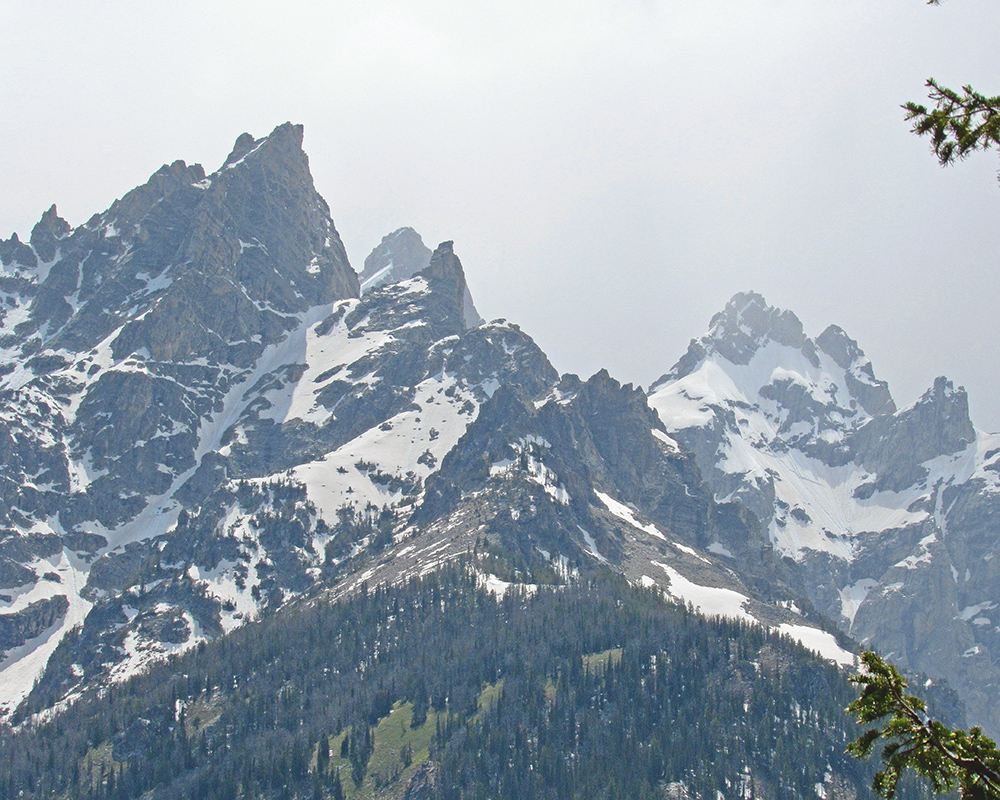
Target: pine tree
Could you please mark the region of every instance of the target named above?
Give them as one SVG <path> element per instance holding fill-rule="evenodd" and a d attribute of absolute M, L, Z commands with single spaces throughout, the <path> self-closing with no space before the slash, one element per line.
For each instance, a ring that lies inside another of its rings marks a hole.
<path fill-rule="evenodd" d="M 851 682 L 862 686 L 861 695 L 846 708 L 862 724 L 877 722 L 889 717 L 883 726 L 870 729 L 848 746 L 848 752 L 859 758 L 868 756 L 879 739 L 888 740 L 880 755 L 886 767 L 874 776 L 872 787 L 877 794 L 890 800 L 894 797 L 898 782 L 907 767 L 928 779 L 934 792 L 941 793 L 960 788 L 964 799 L 1000 798 L 1000 753 L 993 742 L 976 726 L 967 731 L 952 729 L 927 715 L 925 702 L 915 696 L 906 694 L 907 684 L 895 667 L 873 652 L 864 652 L 861 659 L 866 671 L 851 678 Z"/>
<path fill-rule="evenodd" d="M 331 784 L 331 796 L 332 800 L 344 800 L 344 795 L 341 781 L 338 769 L 333 772 L 333 778 Z"/>
<path fill-rule="evenodd" d="M 330 758 L 329 737 L 324 734 L 319 740 L 317 752 L 317 774 L 322 777 L 326 774 Z"/>

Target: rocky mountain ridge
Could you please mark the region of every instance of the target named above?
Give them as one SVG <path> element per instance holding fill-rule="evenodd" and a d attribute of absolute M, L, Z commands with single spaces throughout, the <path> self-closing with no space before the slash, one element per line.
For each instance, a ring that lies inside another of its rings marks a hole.
<path fill-rule="evenodd" d="M 420 235 L 410 227 L 403 227 L 385 236 L 380 243 L 365 260 L 363 268 L 359 276 L 361 294 L 381 285 L 398 282 L 411 278 L 427 269 L 432 262 L 432 251 L 425 246 Z M 462 291 L 463 317 L 466 327 L 474 327 L 484 321 L 476 310 L 469 287 L 465 285 Z"/>
<path fill-rule="evenodd" d="M 75 230 L 49 210 L 25 244 L 15 237 L 0 243 L 0 644 L 0 709 L 14 723 L 61 705 L 317 592 L 339 597 L 377 583 L 400 583 L 462 558 L 470 561 L 497 595 L 514 585 L 562 584 L 607 568 L 705 612 L 766 624 L 847 665 L 849 643 L 821 614 L 880 646 L 905 629 L 924 587 L 880 582 L 898 608 L 875 604 L 876 559 L 915 558 L 939 509 L 956 531 L 963 508 L 972 530 L 985 510 L 972 487 L 983 470 L 962 418 L 964 394 L 943 383 L 917 405 L 899 412 L 854 341 L 834 327 L 812 342 L 792 314 L 771 309 L 756 295 L 738 296 L 649 396 L 601 371 L 588 380 L 558 374 L 532 339 L 511 322 L 480 320 L 451 241 L 430 251 L 410 228 L 387 235 L 355 275 L 323 199 L 314 191 L 299 126 L 283 125 L 266 137 L 241 136 L 223 166 L 212 174 L 177 161 Z M 802 489 L 802 458 L 848 480 L 827 481 L 851 524 L 832 524 L 829 496 Z M 971 659 L 928 660 L 927 674 L 945 675 L 975 699 Z M 965 621 L 990 651 L 983 606 Z M 995 545 L 969 533 L 982 563 Z"/>

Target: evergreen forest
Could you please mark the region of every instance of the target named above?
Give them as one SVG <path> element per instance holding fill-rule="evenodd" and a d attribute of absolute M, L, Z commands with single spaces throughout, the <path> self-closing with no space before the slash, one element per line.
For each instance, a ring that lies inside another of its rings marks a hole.
<path fill-rule="evenodd" d="M 850 758 L 844 748 L 859 732 L 843 710 L 856 695 L 845 673 L 788 639 L 735 620 L 709 620 L 610 574 L 529 593 L 511 588 L 499 600 L 466 564 L 400 585 L 370 589 L 337 602 L 319 594 L 153 668 L 150 672 L 76 701 L 50 719 L 27 718 L 0 733 L 0 798 L 99 800 L 190 798 L 194 800 L 340 800 L 344 798 L 520 799 L 791 798 L 867 797 L 875 765 Z M 900 784 L 900 798 L 923 796 L 917 784 Z"/>

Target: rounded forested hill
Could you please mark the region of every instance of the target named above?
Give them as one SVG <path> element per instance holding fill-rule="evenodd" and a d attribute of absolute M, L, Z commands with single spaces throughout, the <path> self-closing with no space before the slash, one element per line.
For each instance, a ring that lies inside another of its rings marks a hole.
<path fill-rule="evenodd" d="M 0 741 L 0 796 L 14 798 L 220 798 L 448 798 L 707 798 L 859 798 L 868 796 L 873 767 L 847 757 L 844 746 L 859 733 L 842 711 L 855 694 L 844 673 L 788 640 L 736 621 L 710 621 L 613 577 L 524 593 L 511 588 L 498 600 L 471 569 L 460 567 L 403 585 L 372 590 L 336 603 L 315 597 L 186 654 L 97 696 L 82 698 L 48 722 L 26 722 L 17 733 L 7 730 Z"/>

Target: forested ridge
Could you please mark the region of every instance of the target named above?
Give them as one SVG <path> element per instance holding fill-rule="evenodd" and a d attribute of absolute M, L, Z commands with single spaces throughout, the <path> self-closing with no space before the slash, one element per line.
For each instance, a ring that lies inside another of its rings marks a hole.
<path fill-rule="evenodd" d="M 511 590 L 499 601 L 465 565 L 395 587 L 378 587 L 337 603 L 315 597 L 153 668 L 149 673 L 77 702 L 48 722 L 26 722 L 18 732 L 4 731 L 0 740 L 0 798 L 338 798 L 342 797 L 559 798 L 766 797 L 867 797 L 873 767 L 850 759 L 843 748 L 858 732 L 843 710 L 855 694 L 843 673 L 790 641 L 735 620 L 710 621 L 618 578 L 606 575 L 529 595 Z"/>

